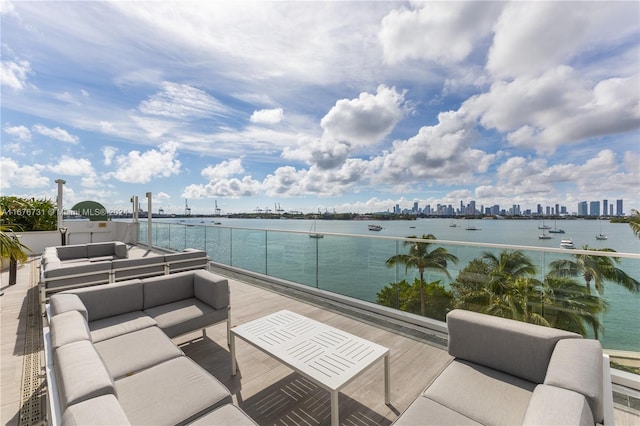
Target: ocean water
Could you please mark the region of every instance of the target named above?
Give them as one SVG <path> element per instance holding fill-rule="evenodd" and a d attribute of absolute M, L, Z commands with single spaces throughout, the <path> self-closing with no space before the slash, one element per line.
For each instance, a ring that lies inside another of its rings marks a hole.
<path fill-rule="evenodd" d="M 550 248 L 559 253 L 543 252 L 533 249 L 525 253 L 538 265 L 538 269 L 543 275 L 550 261 L 566 254 L 569 250 L 560 249 L 561 238 L 571 238 L 577 249 L 587 245 L 591 248 L 611 248 L 620 253 L 640 254 L 640 239 L 636 238 L 627 224 L 614 224 L 607 221 L 575 220 L 546 221 L 545 225 L 564 229 L 566 234 L 550 234 L 553 239 L 539 240 L 541 220 L 474 220 L 418 219 L 414 221 L 359 221 L 256 219 L 214 218 L 198 218 L 184 219 L 156 219 L 154 244 L 204 248 L 214 260 L 240 267 L 374 302 L 376 292 L 389 283 L 405 277 L 403 267 L 400 271 L 384 266 L 385 260 L 402 248 L 401 244 L 380 237 L 406 237 L 412 235 L 434 234 L 441 241 L 485 243 Z M 603 297 L 610 305 L 602 320 L 606 330 L 600 339 L 605 348 L 640 352 L 640 329 L 637 325 L 637 319 L 640 314 L 640 293 L 633 293 L 614 283 L 606 283 Z M 480 256 L 483 251 L 499 252 L 503 249 L 468 247 L 463 244 L 444 244 L 446 249 L 460 258 L 458 265 L 448 265 L 452 278 L 472 259 Z M 623 258 L 618 267 L 640 281 L 640 260 Z M 265 231 L 311 231 L 314 226 L 317 233 L 326 233 L 323 239 L 313 239 L 301 234 L 293 234 Z M 368 231 L 368 224 L 378 224 L 384 228 L 378 232 Z M 429 273 L 428 280 L 442 279 L 445 284 L 448 280 L 443 276 Z M 334 236 L 330 233 L 364 236 L 373 238 L 361 238 Z M 598 240 L 594 237 L 599 233 L 607 234 L 608 240 Z M 159 224 L 160 222 L 194 226 L 179 227 Z M 141 226 L 141 239 L 146 239 L 146 227 Z M 469 225 L 480 229 L 474 231 L 466 230 Z M 269 252 L 263 256 L 264 248 L 268 243 Z"/>

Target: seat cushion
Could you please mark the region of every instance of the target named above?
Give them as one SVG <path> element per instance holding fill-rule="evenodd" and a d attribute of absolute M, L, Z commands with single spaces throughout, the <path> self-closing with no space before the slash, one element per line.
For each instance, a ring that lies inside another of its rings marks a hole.
<path fill-rule="evenodd" d="M 466 361 L 455 359 L 434 381 L 424 392 L 424 396 L 469 418 L 482 424 L 505 425 L 521 424 L 525 414 L 531 396 L 536 384 L 496 370 Z"/>
<path fill-rule="evenodd" d="M 104 362 L 112 377 L 116 380 L 125 376 L 130 375 L 168 360 L 184 355 L 182 351 L 157 327 L 149 327 L 144 329 L 125 334 L 99 342 L 94 345 Z"/>
<path fill-rule="evenodd" d="M 194 420 L 217 407 L 231 402 L 231 396 L 228 390 L 205 370 L 186 356 L 181 356 L 116 381 L 116 386 L 118 393 L 118 399 L 131 424 L 138 425 L 178 425 Z"/>
<path fill-rule="evenodd" d="M 523 423 L 523 425 L 532 426 L 570 425 L 591 426 L 595 423 L 591 410 L 586 399 L 582 394 L 553 386 L 543 385 L 538 385 L 534 391 L 527 410 Z"/>
<path fill-rule="evenodd" d="M 49 304 L 50 312 L 51 317 L 70 311 L 75 310 L 81 313 L 86 321 L 88 321 L 88 316 L 87 309 L 79 297 L 74 294 L 64 293 L 60 293 L 51 296 Z"/>
<path fill-rule="evenodd" d="M 157 322 L 142 311 L 134 311 L 90 322 L 89 327 L 93 341 L 97 342 L 149 327 L 157 326 Z"/>
<path fill-rule="evenodd" d="M 95 426 L 128 425 L 130 424 L 116 397 L 112 395 L 102 395 L 70 406 L 63 414 L 61 424 L 64 426 L 84 426 L 88 425 Z"/>
<path fill-rule="evenodd" d="M 228 315 L 228 309 L 224 309 L 216 310 L 196 298 L 191 298 L 147 309 L 144 312 L 154 319 L 167 335 L 172 338 L 198 329 L 206 327 L 226 319 Z"/>
<path fill-rule="evenodd" d="M 446 426 L 479 425 L 481 424 L 451 409 L 424 396 L 419 396 L 397 420 L 394 424 L 396 426 L 413 426 L 427 424 Z"/>

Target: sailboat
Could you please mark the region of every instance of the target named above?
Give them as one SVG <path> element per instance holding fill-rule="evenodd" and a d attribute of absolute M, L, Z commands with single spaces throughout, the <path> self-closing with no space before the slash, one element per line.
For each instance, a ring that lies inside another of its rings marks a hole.
<path fill-rule="evenodd" d="M 547 239 L 551 239 L 554 237 L 552 237 L 546 233 L 546 230 L 543 230 L 542 234 L 538 235 L 538 238 L 541 239 L 545 240 Z"/>
<path fill-rule="evenodd" d="M 601 222 L 600 224 L 600 230 L 599 234 L 596 235 L 596 239 L 599 240 L 606 240 L 608 239 L 607 235 L 603 234 L 601 230 Z"/>
<path fill-rule="evenodd" d="M 319 239 L 324 237 L 325 236 L 321 234 L 316 232 L 316 219 L 314 219 L 314 220 L 311 227 L 310 232 L 312 232 L 309 236 L 310 238 Z"/>
<path fill-rule="evenodd" d="M 551 229 L 551 227 L 547 225 L 544 224 L 544 220 L 543 220 L 541 225 L 538 226 L 538 229 L 547 230 Z"/>
<path fill-rule="evenodd" d="M 554 221 L 554 228 L 550 230 L 549 229 L 549 233 L 565 234 L 564 233 L 566 232 L 562 229 L 558 229 L 556 226 L 556 221 Z"/>

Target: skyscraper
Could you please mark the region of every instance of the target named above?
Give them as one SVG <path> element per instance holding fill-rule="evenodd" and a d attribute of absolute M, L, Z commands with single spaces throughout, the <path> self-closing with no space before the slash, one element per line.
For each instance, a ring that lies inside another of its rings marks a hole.
<path fill-rule="evenodd" d="M 597 201 L 591 201 L 589 207 L 589 215 L 592 216 L 600 216 L 600 203 Z"/>
<path fill-rule="evenodd" d="M 578 203 L 578 216 L 588 216 L 588 206 L 587 201 L 583 201 Z"/>
<path fill-rule="evenodd" d="M 607 215 L 609 211 L 608 206 L 608 200 L 606 199 L 605 198 L 602 202 L 602 211 L 604 216 L 606 216 Z"/>
<path fill-rule="evenodd" d="M 623 201 L 622 199 L 618 199 L 617 201 L 616 199 L 616 214 L 617 216 L 621 216 L 624 214 L 623 207 Z"/>

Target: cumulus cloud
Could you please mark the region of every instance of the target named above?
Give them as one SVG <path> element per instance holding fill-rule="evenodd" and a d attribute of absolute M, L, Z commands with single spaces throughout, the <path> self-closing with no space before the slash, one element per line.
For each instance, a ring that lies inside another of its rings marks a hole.
<path fill-rule="evenodd" d="M 26 165 L 22 166 L 12 159 L 4 156 L 0 158 L 0 169 L 3 171 L 0 174 L 0 189 L 7 189 L 16 187 L 21 188 L 40 188 L 49 186 L 49 178 L 41 175 L 41 173 L 45 166 L 37 165 Z"/>
<path fill-rule="evenodd" d="M 72 176 L 91 176 L 95 174 L 92 164 L 89 160 L 81 158 L 73 158 L 64 154 L 57 163 L 48 166 L 48 169 L 53 172 L 58 174 Z"/>
<path fill-rule="evenodd" d="M 31 141 L 31 131 L 26 127 L 21 125 L 19 126 L 8 126 L 8 125 L 3 128 L 4 132 L 10 135 L 16 139 L 20 141 Z"/>
<path fill-rule="evenodd" d="M 79 137 L 71 134 L 65 130 L 60 128 L 61 127 L 50 128 L 40 124 L 36 124 L 31 128 L 34 132 L 47 137 L 63 142 L 68 143 L 75 144 L 79 143 Z"/>
<path fill-rule="evenodd" d="M 110 146 L 104 146 L 103 148 L 102 146 L 102 151 L 104 159 L 103 161 L 104 165 L 109 166 L 111 165 L 114 157 L 118 150 L 117 148 Z"/>
<path fill-rule="evenodd" d="M 267 124 L 271 125 L 280 123 L 284 118 L 284 113 L 282 108 L 276 108 L 272 109 L 265 109 L 254 111 L 250 118 L 250 122 L 258 124 Z"/>
<path fill-rule="evenodd" d="M 250 176 L 246 176 L 241 179 L 236 178 L 211 180 L 208 184 L 203 185 L 199 184 L 192 184 L 187 186 L 180 197 L 192 199 L 220 197 L 234 198 L 256 196 L 260 191 L 261 187 L 261 183 Z"/>
<path fill-rule="evenodd" d="M 473 97 L 464 102 L 461 109 L 473 117 L 477 117 L 481 125 L 488 129 L 494 129 L 506 134 L 506 139 L 512 146 L 529 149 L 548 154 L 554 152 L 559 145 L 576 143 L 586 139 L 607 134 L 621 133 L 640 127 L 640 79 L 638 75 L 626 78 L 613 78 L 601 81 L 594 85 L 582 79 L 576 71 L 567 66 L 559 66 L 535 77 L 521 77 L 509 82 L 498 82 L 492 85 L 490 91 Z"/>
<path fill-rule="evenodd" d="M 225 160 L 218 164 L 213 166 L 209 166 L 202 170 L 201 175 L 213 180 L 226 178 L 232 175 L 237 175 L 245 172 L 245 170 L 242 164 L 242 158 L 238 158 L 227 161 Z"/>
<path fill-rule="evenodd" d="M 173 143 L 164 143 L 159 146 L 159 149 L 152 149 L 141 153 L 139 150 L 131 151 L 126 155 L 120 155 L 115 157 L 116 171 L 109 174 L 119 181 L 131 183 L 149 183 L 153 178 L 162 177 L 167 177 L 180 173 L 181 162 L 176 159 L 177 153 L 177 144 Z"/>
<path fill-rule="evenodd" d="M 504 6 L 499 2 L 464 2 L 433 2 L 415 3 L 415 9 L 402 8 L 391 11 L 382 21 L 379 37 L 383 50 L 384 57 L 387 62 L 393 64 L 407 60 L 424 60 L 447 64 L 459 62 L 468 57 L 477 43 L 481 41 L 491 33 L 493 24 Z"/>
<path fill-rule="evenodd" d="M 337 101 L 335 105 L 321 120 L 321 125 L 324 131 L 323 138 L 344 142 L 357 146 L 372 146 L 378 143 L 390 133 L 405 114 L 404 106 L 406 91 L 398 92 L 395 87 L 388 87 L 380 84 L 375 95 L 370 93 L 364 92 L 354 99 L 344 99 Z"/>
<path fill-rule="evenodd" d="M 138 108 L 141 112 L 151 115 L 180 119 L 200 118 L 223 114 L 227 113 L 227 108 L 216 99 L 202 90 L 189 85 L 170 82 L 163 82 L 161 91 L 151 96 L 146 100 L 141 102 Z"/>

